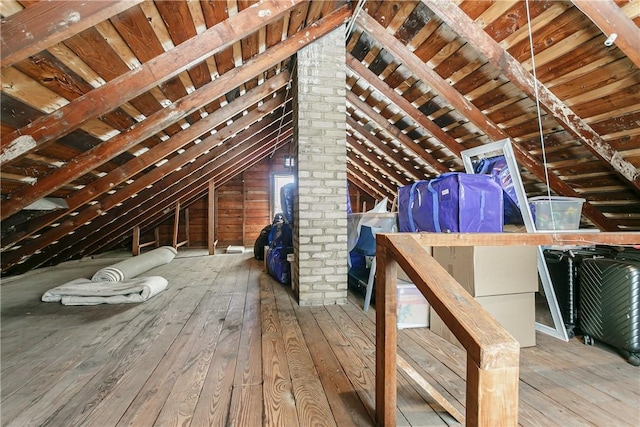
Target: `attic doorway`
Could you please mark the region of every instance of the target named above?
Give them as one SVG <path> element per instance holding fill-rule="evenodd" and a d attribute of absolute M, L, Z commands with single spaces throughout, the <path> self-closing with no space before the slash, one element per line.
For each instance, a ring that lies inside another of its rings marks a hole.
<path fill-rule="evenodd" d="M 271 218 L 272 220 L 275 214 L 282 211 L 280 196 L 282 187 L 287 184 L 292 183 L 296 180 L 293 174 L 284 174 L 280 173 L 273 175 L 272 195 L 271 214 Z"/>

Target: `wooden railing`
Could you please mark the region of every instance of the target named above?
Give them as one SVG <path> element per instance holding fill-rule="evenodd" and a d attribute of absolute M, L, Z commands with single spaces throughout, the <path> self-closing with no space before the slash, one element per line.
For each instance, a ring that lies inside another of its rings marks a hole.
<path fill-rule="evenodd" d="M 397 323 L 397 270 L 398 264 L 409 277 L 467 351 L 466 426 L 517 426 L 518 413 L 519 344 L 463 287 L 454 280 L 424 248 L 438 246 L 478 246 L 565 245 L 599 244 L 628 245 L 640 244 L 640 233 L 530 233 L 459 234 L 431 233 L 399 233 L 395 234 L 377 234 L 376 305 L 376 421 L 379 426 L 395 426 L 396 414 Z"/>

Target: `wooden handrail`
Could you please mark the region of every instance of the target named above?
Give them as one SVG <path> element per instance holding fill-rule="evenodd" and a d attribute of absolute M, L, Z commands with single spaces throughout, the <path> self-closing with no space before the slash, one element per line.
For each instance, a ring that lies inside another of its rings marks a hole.
<path fill-rule="evenodd" d="M 424 247 L 443 246 L 517 246 L 598 244 L 631 245 L 640 245 L 640 233 L 452 233 L 381 233 L 376 235 L 377 278 L 376 283 L 376 421 L 379 426 L 395 426 L 396 411 L 397 327 L 397 265 L 401 267 L 467 351 L 466 426 L 485 426 L 490 425 L 517 426 L 518 412 L 519 344 L 454 278 L 426 251 Z"/>

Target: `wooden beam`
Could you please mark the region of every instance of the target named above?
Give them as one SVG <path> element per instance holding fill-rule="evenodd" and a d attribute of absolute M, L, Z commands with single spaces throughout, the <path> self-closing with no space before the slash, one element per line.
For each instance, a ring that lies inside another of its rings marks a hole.
<path fill-rule="evenodd" d="M 133 177 L 155 163 L 188 144 L 195 139 L 247 109 L 285 86 L 291 77 L 287 69 L 260 85 L 204 118 L 193 124 L 186 129 L 157 145 L 148 151 L 90 183 L 83 188 L 72 193 L 66 198 L 68 209 L 57 211 L 49 215 L 37 217 L 30 221 L 27 227 L 23 227 L 21 232 L 6 236 L 3 240 L 3 248 L 8 248 L 25 238 L 37 233 L 43 228 L 74 211 L 83 205 L 99 197 L 121 183 Z"/>
<path fill-rule="evenodd" d="M 199 165 L 199 170 L 208 170 L 203 176 L 195 173 L 196 167 L 188 168 L 182 180 L 162 186 L 165 190 L 161 193 L 157 193 L 150 189 L 140 195 L 140 200 L 130 199 L 119 210 L 122 214 L 116 213 L 118 220 L 113 229 L 103 226 L 108 221 L 91 223 L 83 234 L 91 237 L 91 243 L 85 238 L 77 246 L 70 235 L 61 240 L 61 246 L 69 245 L 60 255 L 54 250 L 40 258 L 38 262 L 43 262 L 41 258 L 52 259 L 57 262 L 61 262 L 78 255 L 88 255 L 107 247 L 120 240 L 127 227 L 132 223 L 141 222 L 145 226 L 151 226 L 162 221 L 172 215 L 171 211 L 164 213 L 168 208 L 178 201 L 201 197 L 208 187 L 210 181 L 214 180 L 222 185 L 238 173 L 248 169 L 278 148 L 288 143 L 291 136 L 291 130 L 286 135 L 282 134 L 277 138 L 277 131 L 269 134 L 270 141 L 266 142 L 259 137 L 256 143 L 251 145 L 249 154 L 244 156 L 236 155 L 234 160 L 214 161 L 213 166 Z"/>
<path fill-rule="evenodd" d="M 370 105 L 363 101 L 352 92 L 348 90 L 347 95 L 347 102 L 352 105 L 370 118 L 388 134 L 393 138 L 420 155 L 420 157 L 432 167 L 436 173 L 442 173 L 449 172 L 449 169 L 441 163 L 424 148 L 406 135 L 394 125 L 393 125 L 383 116 L 375 111 Z"/>
<path fill-rule="evenodd" d="M 136 145 L 138 141 L 154 134 L 167 125 L 166 120 L 178 120 L 178 117 L 172 116 L 171 109 L 163 109 L 129 131 L 115 137 L 76 158 L 74 162 L 41 179 L 34 185 L 25 185 L 11 194 L 11 201 L 5 201 L 0 207 L 0 220 L 4 219 L 36 200 L 49 194 L 72 180 L 89 172 L 103 162 L 113 157 L 124 150 Z M 208 97 L 205 104 L 213 98 L 223 95 L 230 87 L 234 87 L 243 82 L 287 59 L 297 51 L 340 26 L 349 16 L 350 10 L 348 6 L 344 6 L 318 22 L 312 28 L 299 32 L 247 62 L 241 67 L 229 72 L 210 83 L 215 90 L 207 91 Z M 150 125 L 143 124 L 157 115 L 158 119 Z M 122 145 L 117 147 L 116 140 Z"/>
<path fill-rule="evenodd" d="M 347 145 L 353 153 L 378 168 L 382 173 L 386 174 L 390 182 L 394 184 L 397 187 L 407 185 L 406 181 L 399 178 L 396 170 L 386 165 L 384 161 L 380 161 L 375 154 L 368 151 L 366 146 L 351 136 L 347 136 Z"/>
<path fill-rule="evenodd" d="M 640 68 L 640 51 L 638 47 L 640 42 L 640 30 L 637 26 L 621 9 L 613 0 L 572 0 L 572 3 L 588 17 L 607 37 L 615 33 L 617 37 L 614 43 L 636 66 Z"/>
<path fill-rule="evenodd" d="M 208 208 L 207 225 L 208 223 L 207 231 L 208 247 L 209 255 L 215 255 L 215 211 L 215 180 L 210 180 L 208 184 Z"/>
<path fill-rule="evenodd" d="M 373 72 L 349 53 L 347 53 L 347 65 L 357 74 L 366 80 L 369 84 L 383 95 L 421 126 L 444 146 L 461 159 L 461 151 L 465 148 L 415 107 L 405 98 L 397 93 Z"/>
<path fill-rule="evenodd" d="M 54 256 L 60 245 L 52 245 L 56 241 L 68 241 L 71 247 L 84 238 L 95 238 L 95 227 L 113 231 L 103 225 L 114 220 L 122 221 L 123 216 L 146 200 L 156 200 L 156 205 L 162 197 L 171 197 L 171 192 L 166 191 L 178 185 L 188 187 L 194 179 L 203 179 L 199 171 L 211 171 L 204 175 L 214 178 L 213 173 L 223 171 L 233 167 L 238 167 L 236 162 L 230 161 L 238 157 L 242 158 L 241 154 L 261 144 L 265 138 L 274 138 L 279 132 L 280 121 L 276 119 L 269 128 L 265 123 L 258 123 L 264 130 L 256 134 L 254 129 L 245 130 L 223 145 L 217 146 L 213 135 L 196 146 L 209 144 L 215 147 L 207 154 L 201 156 L 178 171 L 176 166 L 162 173 L 163 179 L 154 186 L 145 189 L 146 185 L 142 186 L 142 190 L 137 197 L 132 199 L 128 191 L 120 191 L 106 197 L 98 203 L 90 206 L 66 220 L 56 227 L 45 232 L 38 238 L 25 243 L 20 249 L 10 252 L 2 258 L 2 270 L 5 271 L 26 257 L 48 246 L 48 250 L 36 255 L 34 261 L 30 261 L 25 267 L 35 268 Z M 76 234 L 68 234 L 84 225 L 87 229 L 86 235 Z M 279 134 L 283 140 L 291 136 L 292 129 Z M 101 214 L 116 208 L 109 216 Z M 132 225 L 128 225 L 123 229 L 124 233 Z M 289 121 L 284 125 L 291 125 Z M 135 185 L 138 180 L 129 186 Z"/>
<path fill-rule="evenodd" d="M 381 192 L 381 190 L 375 187 L 370 183 L 366 181 L 360 176 L 356 172 L 358 171 L 352 165 L 348 164 L 347 167 L 347 175 L 348 181 L 354 184 L 364 192 L 369 195 L 374 199 L 377 197 L 382 198 L 386 196 L 386 194 Z M 359 199 L 358 201 L 358 207 L 359 205 Z"/>
<path fill-rule="evenodd" d="M 3 68 L 14 64 L 49 47 L 126 10 L 142 2 L 144 0 L 113 0 L 111 1 L 64 1 L 40 2 L 2 20 L 0 24 L 0 32 L 3 36 L 0 40 L 0 59 Z"/>
<path fill-rule="evenodd" d="M 178 247 L 178 232 L 180 213 L 180 202 L 178 201 L 175 206 L 174 216 L 173 231 L 173 236 L 172 245 L 176 250 Z"/>
<path fill-rule="evenodd" d="M 424 179 L 426 175 L 416 171 L 416 166 L 422 166 L 412 162 L 411 160 L 406 158 L 405 151 L 408 151 L 418 157 L 420 157 L 411 150 L 398 148 L 398 153 L 395 152 L 389 145 L 384 143 L 378 138 L 366 130 L 366 128 L 359 123 L 351 116 L 347 116 L 347 123 L 348 129 L 351 129 L 351 133 L 357 133 L 363 137 L 371 146 L 375 147 L 383 153 L 389 158 L 395 161 L 395 163 L 399 165 L 399 169 L 407 177 L 414 180 Z M 355 137 L 350 137 L 355 140 Z"/>
<path fill-rule="evenodd" d="M 397 264 L 390 250 L 384 245 L 378 243 L 376 247 L 376 281 L 379 285 L 375 287 L 376 297 L 376 333 L 375 418 L 378 426 L 395 427 L 396 423 L 396 398 L 397 356 Z"/>
<path fill-rule="evenodd" d="M 256 111 L 247 115 L 196 145 L 159 167 L 145 174 L 123 189 L 80 211 L 78 215 L 69 218 L 56 227 L 42 234 L 39 238 L 31 240 L 24 244 L 17 250 L 11 251 L 2 257 L 2 267 L 3 271 L 20 261 L 23 257 L 42 249 L 53 242 L 59 240 L 69 233 L 127 200 L 134 194 L 139 192 L 138 197 L 151 191 L 156 192 L 166 186 L 160 184 L 162 180 L 170 176 L 177 177 L 188 176 L 187 172 L 195 172 L 217 158 L 222 160 L 230 157 L 234 153 L 244 149 L 242 142 L 250 138 L 257 129 L 267 128 L 271 133 L 276 132 L 279 120 L 272 123 L 274 130 L 268 127 L 269 122 L 264 120 L 257 123 L 257 128 L 250 128 L 242 132 L 235 137 L 219 145 L 224 139 L 237 132 L 262 116 Z M 268 102 L 260 106 L 268 109 L 274 109 Z M 278 105 L 282 100 L 276 99 L 269 101 Z M 248 145 L 254 145 L 261 138 L 257 138 Z M 145 190 L 151 184 L 155 186 Z M 210 151 L 207 155 L 203 155 L 206 151 Z M 195 162 L 189 163 L 195 158 Z M 235 150 L 232 148 L 239 145 Z M 181 167 L 180 171 L 175 170 Z"/>
<path fill-rule="evenodd" d="M 357 18 L 358 25 L 381 42 L 389 52 L 395 56 L 419 78 L 446 99 L 452 107 L 463 113 L 473 123 L 488 136 L 496 141 L 511 137 L 506 132 L 488 118 L 476 107 L 426 64 L 368 14 L 359 14 Z M 527 169 L 543 183 L 547 181 L 545 171 L 536 158 L 514 141 L 513 147 L 515 155 L 519 163 Z M 583 205 L 583 214 L 602 230 L 616 230 L 618 226 L 587 201 Z M 581 197 L 574 189 L 551 172 L 548 176 L 550 188 L 555 192 L 564 196 Z"/>
<path fill-rule="evenodd" d="M 0 206 L 0 219 L 3 220 L 27 206 L 31 203 L 57 190 L 72 181 L 90 172 L 103 163 L 131 148 L 165 128 L 169 125 L 187 116 L 217 98 L 224 95 L 230 87 L 234 87 L 254 77 L 256 71 L 255 66 L 259 63 L 259 70 L 263 71 L 286 59 L 292 54 L 288 51 L 280 51 L 275 46 L 271 56 L 263 54 L 255 58 L 251 63 L 247 63 L 240 69 L 233 73 L 228 73 L 202 87 L 173 104 L 171 108 L 165 108 L 153 114 L 137 125 L 117 135 L 88 151 L 81 153 L 63 167 L 58 169 L 44 177 L 40 177 L 34 185 L 25 185 L 12 192 L 9 199 Z M 204 124 L 196 124 L 194 130 L 202 128 Z M 187 133 L 194 132 L 187 129 Z"/>
<path fill-rule="evenodd" d="M 184 209 L 185 223 L 185 241 L 183 242 L 188 248 L 190 245 L 190 238 L 189 240 L 190 232 L 190 222 L 189 209 L 188 207 Z"/>
<path fill-rule="evenodd" d="M 365 173 L 380 184 L 387 194 L 391 194 L 395 193 L 394 189 L 397 189 L 397 184 L 392 181 L 388 178 L 382 177 L 380 173 L 374 169 L 374 165 L 365 163 L 365 160 L 356 156 L 353 151 L 347 153 L 347 157 L 349 162 L 358 167 L 361 171 Z"/>
<path fill-rule="evenodd" d="M 358 168 L 352 163 L 349 160 L 347 163 L 347 171 L 353 178 L 357 179 L 374 193 L 374 199 L 376 194 L 381 197 L 388 197 L 392 198 L 396 196 L 387 189 L 379 182 L 374 178 L 368 175 L 363 171 Z"/>
<path fill-rule="evenodd" d="M 140 253 L 140 228 L 139 226 L 135 226 L 133 227 L 132 248 L 132 255 L 137 257 Z"/>
<path fill-rule="evenodd" d="M 538 100 L 543 109 L 554 118 L 568 131 L 579 139 L 586 148 L 609 165 L 616 172 L 631 184 L 636 190 L 640 190 L 640 171 L 631 163 L 625 160 L 621 154 L 605 141 L 586 123 L 566 105 L 541 82 L 535 82 L 534 76 L 530 73 L 513 57 L 469 18 L 467 14 L 452 2 L 447 0 L 421 0 L 441 19 L 479 52 L 488 59 L 491 64 L 502 71 L 507 78 L 526 95 L 531 99 Z M 636 54 L 638 54 L 637 46 L 640 42 L 640 30 L 629 20 L 635 30 L 633 34 L 628 34 L 624 36 L 634 36 Z M 583 3 L 609 3 L 597 1 L 586 1 Z M 621 13 L 617 6 L 611 1 L 611 5 Z M 612 12 L 609 7 L 606 12 Z"/>
<path fill-rule="evenodd" d="M 26 151 L 14 149 L 13 142 L 19 135 L 31 135 L 36 142 L 36 147 L 40 147 L 44 144 L 74 130 L 87 120 L 100 116 L 108 112 L 165 81 L 174 77 L 210 56 L 223 50 L 268 24 L 274 22 L 304 0 L 292 0 L 288 2 L 273 0 L 266 0 L 248 8 L 164 53 L 134 69 L 87 93 L 55 111 L 15 131 L 2 140 L 11 141 L 3 145 L 0 154 L 0 166 L 6 166 L 30 152 L 33 148 Z M 170 107 L 171 113 L 176 114 Z"/>

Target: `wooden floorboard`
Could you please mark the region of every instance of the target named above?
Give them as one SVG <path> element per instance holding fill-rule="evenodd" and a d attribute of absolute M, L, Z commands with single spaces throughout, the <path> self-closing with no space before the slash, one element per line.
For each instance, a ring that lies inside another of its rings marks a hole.
<path fill-rule="evenodd" d="M 112 306 L 70 307 L 39 301 L 42 294 L 50 288 L 79 277 L 89 277 L 96 271 L 129 255 L 121 253 L 66 264 L 3 280 L 1 291 L 1 426 L 312 426 L 373 426 L 375 378 L 375 307 L 363 313 L 361 296 L 350 294 L 347 306 L 298 307 L 290 290 L 263 273 L 263 264 L 247 254 L 209 256 L 201 252 L 182 248 L 174 261 L 144 274 L 166 276 L 170 287 L 145 303 Z M 605 345 L 585 346 L 576 338 L 566 343 L 539 333 L 536 346 L 521 351 L 519 422 L 520 426 L 638 426 L 640 415 L 640 371 Z M 423 328 L 398 331 L 399 354 L 457 409 L 465 413 L 465 352 Z M 455 426 L 459 424 L 402 371 L 398 374 L 397 426 Z"/>

